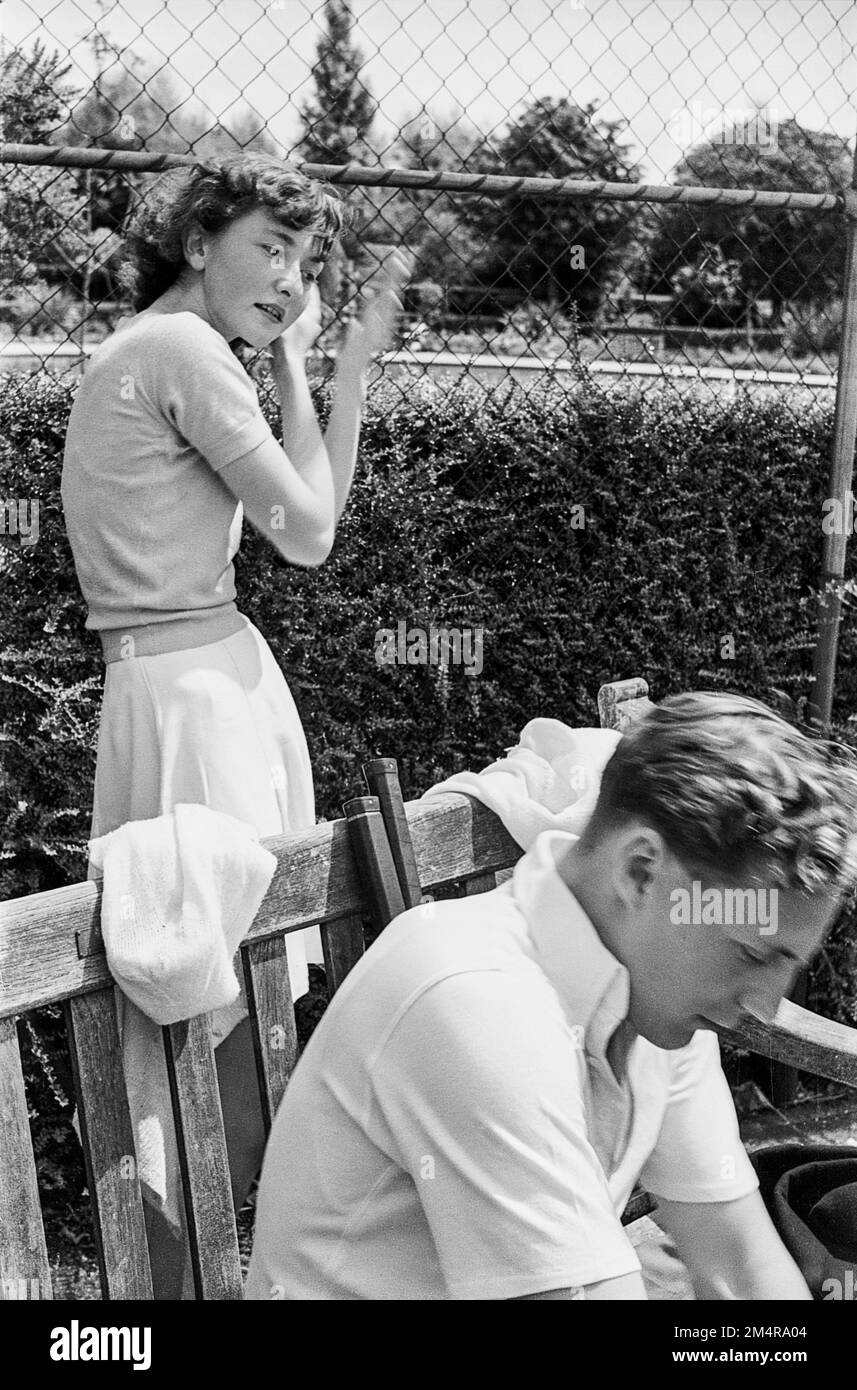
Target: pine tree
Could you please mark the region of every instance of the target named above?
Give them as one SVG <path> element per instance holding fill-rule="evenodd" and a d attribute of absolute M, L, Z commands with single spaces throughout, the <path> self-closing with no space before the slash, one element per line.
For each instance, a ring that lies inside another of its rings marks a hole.
<path fill-rule="evenodd" d="M 300 107 L 304 133 L 300 143 L 301 154 L 310 162 L 339 165 L 364 160 L 369 152 L 367 137 L 378 106 L 360 72 L 363 56 L 352 40 L 354 22 L 349 0 L 327 0 L 324 10 L 326 29 L 317 43 L 317 59 L 313 71 L 316 93 Z"/>

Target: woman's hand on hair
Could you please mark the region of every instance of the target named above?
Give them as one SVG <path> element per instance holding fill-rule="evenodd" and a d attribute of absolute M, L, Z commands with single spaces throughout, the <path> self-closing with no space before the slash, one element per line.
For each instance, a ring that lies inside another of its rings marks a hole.
<path fill-rule="evenodd" d="M 280 336 L 274 340 L 271 346 L 272 357 L 275 364 L 283 365 L 289 356 L 298 358 L 302 361 L 318 337 L 322 329 L 322 307 L 318 286 L 313 283 L 309 288 L 303 310 Z"/>
<path fill-rule="evenodd" d="M 340 368 L 356 370 L 362 373 L 368 366 L 373 356 L 388 347 L 391 340 L 397 315 L 402 309 L 400 294 L 413 268 L 413 257 L 399 249 L 388 255 L 364 286 L 364 292 L 370 297 L 359 317 L 351 322 L 338 358 Z"/>

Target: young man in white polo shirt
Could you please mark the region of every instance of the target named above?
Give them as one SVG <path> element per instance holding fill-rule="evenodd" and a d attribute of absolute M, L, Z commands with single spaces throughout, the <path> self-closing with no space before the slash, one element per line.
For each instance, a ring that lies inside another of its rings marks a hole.
<path fill-rule="evenodd" d="M 854 871 L 857 783 L 852 763 L 807 738 L 758 703 L 735 696 L 692 694 L 667 699 L 621 740 L 604 773 L 597 806 L 582 837 L 547 831 L 518 863 L 511 881 L 487 894 L 414 908 L 392 922 L 339 989 L 297 1067 L 271 1132 L 258 1195 L 256 1235 L 247 1288 L 250 1299 L 398 1299 L 645 1298 L 639 1260 L 619 1220 L 636 1180 L 658 1198 L 658 1219 L 673 1236 L 700 1298 L 807 1299 L 807 1286 L 767 1216 L 742 1143 L 713 1025 L 734 1026 L 744 1014 L 771 1017 L 800 967 L 817 951 Z"/>

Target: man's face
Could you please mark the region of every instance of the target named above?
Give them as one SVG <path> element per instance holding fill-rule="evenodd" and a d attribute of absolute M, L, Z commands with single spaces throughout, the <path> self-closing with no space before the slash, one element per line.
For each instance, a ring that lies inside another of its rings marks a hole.
<path fill-rule="evenodd" d="M 716 883 L 688 873 L 669 852 L 654 871 L 651 889 L 634 914 L 634 945 L 628 965 L 631 978 L 630 1020 L 638 1032 L 660 1047 L 675 1048 L 687 1043 L 696 1029 L 718 1025 L 733 1029 L 745 1015 L 771 1020 L 798 973 L 817 952 L 839 907 L 839 894 L 829 891 L 812 894 L 771 886 L 764 877 L 752 875 L 740 882 Z"/>
<path fill-rule="evenodd" d="M 202 292 L 206 315 L 211 323 L 229 343 L 239 339 L 258 349 L 269 346 L 300 314 L 306 305 L 309 286 L 317 281 L 323 264 L 318 254 L 321 239 L 315 230 L 295 231 L 280 225 L 270 208 L 255 208 L 215 234 L 203 234 L 204 262 L 202 269 Z"/>

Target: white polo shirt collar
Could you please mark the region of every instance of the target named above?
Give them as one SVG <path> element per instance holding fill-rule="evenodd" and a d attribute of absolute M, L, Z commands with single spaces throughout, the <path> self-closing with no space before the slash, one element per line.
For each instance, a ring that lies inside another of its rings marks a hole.
<path fill-rule="evenodd" d="M 666 1056 L 654 1061 L 654 1052 L 627 1022 L 630 994 L 630 974 L 601 941 L 590 919 L 558 873 L 557 864 L 579 837 L 564 831 L 543 832 L 515 868 L 511 890 L 526 921 L 540 967 L 555 988 L 586 1061 L 586 1089 L 590 1140 L 601 1162 L 614 1200 L 623 1205 L 645 1156 L 654 1145 L 664 1111 Z M 618 1079 L 607 1056 L 610 1039 L 619 1027 L 627 1031 Z"/>
<path fill-rule="evenodd" d="M 627 1019 L 630 996 L 630 978 L 627 970 L 605 946 L 576 897 L 563 881 L 556 866 L 579 837 L 563 830 L 543 832 L 514 868 L 512 893 L 525 917 L 539 956 L 539 963 L 560 994 L 572 1024 L 585 1028 L 587 1052 L 602 1055 L 612 1032 Z"/>

